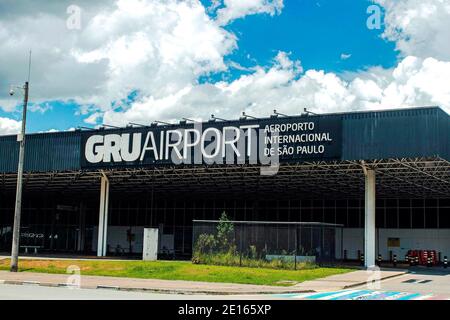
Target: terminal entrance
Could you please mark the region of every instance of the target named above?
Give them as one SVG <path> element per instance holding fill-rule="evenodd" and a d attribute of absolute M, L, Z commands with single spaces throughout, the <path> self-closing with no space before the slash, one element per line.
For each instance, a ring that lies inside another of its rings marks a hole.
<path fill-rule="evenodd" d="M 192 220 L 217 220 L 224 211 L 234 221 L 312 222 L 342 224 L 344 234 L 341 248 L 339 240 L 335 249 L 336 258 L 357 261 L 364 251 L 365 223 L 364 174 L 360 163 L 342 162 L 338 163 L 308 163 L 282 166 L 275 176 L 262 176 L 259 167 L 235 166 L 237 167 L 141 169 L 113 170 L 104 172 L 110 183 L 105 255 L 109 256 L 140 257 L 142 250 L 143 227 L 159 228 L 159 256 L 163 259 L 190 259 L 192 252 Z M 384 261 L 388 261 L 394 253 L 401 261 L 409 250 L 434 250 L 450 257 L 450 213 L 449 162 L 441 159 L 408 159 L 369 163 L 376 171 L 375 235 L 376 255 L 381 254 Z M 65 253 L 87 255 L 97 255 L 98 249 L 100 182 L 102 176 L 98 171 L 68 173 L 53 175 L 29 175 L 25 188 L 21 236 L 21 246 L 28 246 L 28 253 L 33 255 L 36 246 L 39 253 Z M 0 251 L 10 252 L 14 207 L 15 178 L 5 179 L 1 195 L 0 236 Z"/>
<path fill-rule="evenodd" d="M 20 237 L 20 252 L 33 254 L 40 253 L 92 253 L 87 248 L 92 243 L 93 233 L 93 227 L 88 225 L 95 224 L 93 217 L 96 213 L 92 209 L 89 213 L 91 216 L 88 224 L 86 224 L 87 210 L 82 201 L 77 201 L 73 195 L 66 195 L 63 193 L 52 193 L 46 194 L 30 192 L 24 196 L 22 213 Z M 13 218 L 14 212 L 14 197 L 11 193 L 10 197 L 5 195 L 0 222 L 0 251 L 4 252 L 8 252 L 11 248 Z"/>

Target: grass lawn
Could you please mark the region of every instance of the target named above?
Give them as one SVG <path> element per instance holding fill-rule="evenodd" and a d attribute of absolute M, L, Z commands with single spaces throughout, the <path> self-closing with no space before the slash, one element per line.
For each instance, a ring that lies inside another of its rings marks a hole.
<path fill-rule="evenodd" d="M 151 279 L 183 280 L 249 284 L 266 285 L 279 285 L 284 286 L 337 274 L 340 274 L 352 271 L 352 269 L 336 268 L 317 268 L 301 270 L 280 270 L 260 268 L 233 267 L 221 266 L 197 265 L 190 262 L 172 261 L 158 261 L 154 262 L 134 261 L 100 261 L 60 260 L 22 260 L 19 261 L 20 272 L 32 272 L 65 274 L 68 266 L 77 265 L 81 270 L 82 275 L 125 277 Z M 9 270 L 10 259 L 0 260 L 0 270 Z"/>

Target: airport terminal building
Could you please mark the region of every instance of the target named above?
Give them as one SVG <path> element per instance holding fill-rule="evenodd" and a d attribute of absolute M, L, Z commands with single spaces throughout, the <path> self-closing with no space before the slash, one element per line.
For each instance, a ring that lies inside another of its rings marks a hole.
<path fill-rule="evenodd" d="M 31 134 L 26 136 L 24 187 L 20 246 L 37 246 L 42 253 L 62 253 L 105 256 L 120 254 L 137 256 L 142 253 L 143 229 L 147 227 L 159 228 L 159 250 L 162 257 L 189 258 L 192 253 L 192 220 L 216 220 L 225 211 L 231 219 L 238 221 L 317 222 L 343 225 L 342 239 L 336 242 L 335 256 L 340 259 L 345 249 L 348 259 L 358 259 L 358 252 L 364 253 L 366 266 L 373 265 L 379 253 L 386 261 L 392 253 L 402 257 L 411 249 L 435 250 L 445 256 L 450 256 L 450 117 L 439 107 L 315 115 L 275 116 L 268 118 L 242 118 L 236 121 L 182 122 L 175 124 L 145 125 L 66 132 Z M 0 140 L 0 252 L 10 252 L 11 246 L 19 147 L 16 136 L 2 136 Z"/>

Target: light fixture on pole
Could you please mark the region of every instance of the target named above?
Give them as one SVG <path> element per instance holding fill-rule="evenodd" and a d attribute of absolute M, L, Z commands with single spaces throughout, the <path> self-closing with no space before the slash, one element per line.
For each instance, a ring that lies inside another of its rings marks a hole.
<path fill-rule="evenodd" d="M 29 95 L 29 87 L 31 68 L 31 50 L 30 52 L 29 58 L 28 79 L 22 87 L 15 87 L 23 90 L 24 96 L 21 130 L 20 134 L 16 137 L 19 144 L 19 154 L 18 169 L 17 180 L 16 197 L 14 219 L 13 234 L 11 254 L 10 272 L 18 272 L 20 240 L 20 226 L 22 203 L 22 186 L 24 166 L 25 146 L 26 124 L 27 107 Z M 12 97 L 15 93 L 13 88 L 11 88 L 9 93 Z"/>
<path fill-rule="evenodd" d="M 242 112 L 242 116 L 244 119 L 249 118 L 256 119 L 254 120 L 259 120 L 259 118 L 249 115 L 244 112 Z"/>
<path fill-rule="evenodd" d="M 286 117 L 290 117 L 287 115 L 279 112 L 275 109 L 276 110 L 273 110 L 274 115 L 278 115 Z"/>
<path fill-rule="evenodd" d="M 188 121 L 194 123 L 201 123 L 197 121 L 192 119 L 182 117 L 184 118 L 181 119 L 187 122 Z"/>
<path fill-rule="evenodd" d="M 133 126 L 144 127 L 148 127 L 148 125 L 141 124 L 132 122 L 130 122 L 129 125 Z"/>
<path fill-rule="evenodd" d="M 308 115 L 318 115 L 315 113 L 310 111 L 306 108 L 304 108 L 304 112 Z"/>
<path fill-rule="evenodd" d="M 222 118 L 217 117 L 213 114 L 211 114 L 211 119 L 214 120 L 220 120 L 225 122 L 230 121 Z"/>
<path fill-rule="evenodd" d="M 101 125 L 106 128 L 117 129 L 122 129 L 120 127 L 106 124 Z"/>
<path fill-rule="evenodd" d="M 82 130 L 92 130 L 90 131 L 95 130 L 94 128 L 82 126 L 78 126 L 77 129 Z"/>
<path fill-rule="evenodd" d="M 169 125 L 173 125 L 171 123 L 160 121 L 154 121 L 155 124 Z"/>

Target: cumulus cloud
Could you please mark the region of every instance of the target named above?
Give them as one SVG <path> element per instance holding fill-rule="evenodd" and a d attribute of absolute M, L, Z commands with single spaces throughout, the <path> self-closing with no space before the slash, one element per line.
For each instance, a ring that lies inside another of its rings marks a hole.
<path fill-rule="evenodd" d="M 251 75 L 244 75 L 231 82 L 220 82 L 186 87 L 175 94 L 159 99 L 151 97 L 134 104 L 126 112 L 107 111 L 104 116 L 104 122 L 123 126 L 129 122 L 148 123 L 156 119 L 175 121 L 187 116 L 205 120 L 212 113 L 225 118 L 237 118 L 241 110 L 253 115 L 265 117 L 274 109 L 290 114 L 299 114 L 306 107 L 319 113 L 385 109 L 395 107 L 410 107 L 430 105 L 440 105 L 450 111 L 450 88 L 447 84 L 450 80 L 450 62 L 444 62 L 431 58 L 423 59 L 416 57 L 409 57 L 400 62 L 398 66 L 392 70 L 385 70 L 378 68 L 372 68 L 347 81 L 332 73 L 327 73 L 321 70 L 307 70 L 304 74 L 299 61 L 291 61 L 286 53 L 280 52 L 269 69 L 259 68 Z"/>
<path fill-rule="evenodd" d="M 440 60 L 450 61 L 450 37 L 449 33 L 450 27 L 450 0 L 375 0 L 375 2 L 383 6 L 385 10 L 385 29 L 383 36 L 387 39 L 396 42 L 397 48 L 405 56 L 411 55 L 423 58 L 433 57 Z"/>
<path fill-rule="evenodd" d="M 47 112 L 48 111 L 52 110 L 53 108 L 47 101 L 46 103 L 38 104 L 31 104 L 28 106 L 28 110 L 32 112 L 37 112 L 43 114 Z"/>
<path fill-rule="evenodd" d="M 3 135 L 16 134 L 20 132 L 21 124 L 21 122 L 16 121 L 12 119 L 0 117 L 0 135 Z"/>
<path fill-rule="evenodd" d="M 211 23 L 212 33 L 218 32 L 224 35 L 212 48 L 216 48 L 224 43 L 229 45 L 226 50 L 215 49 L 217 60 L 208 59 L 207 70 L 196 72 L 189 70 L 187 80 L 173 83 L 173 76 L 162 78 L 158 85 L 150 83 L 142 89 L 144 93 L 126 109 L 115 110 L 111 108 L 104 110 L 104 123 L 123 124 L 129 121 L 177 120 L 185 116 L 194 117 L 198 119 L 207 117 L 214 112 L 228 118 L 236 118 L 242 109 L 260 116 L 266 115 L 274 108 L 287 113 L 299 113 L 304 106 L 320 112 L 326 112 L 428 105 L 435 104 L 450 109 L 449 91 L 445 85 L 450 79 L 449 63 L 433 57 L 434 52 L 401 51 L 405 54 L 396 68 L 386 70 L 376 66 L 355 74 L 349 79 L 345 80 L 338 75 L 320 70 L 303 70 L 300 61 L 291 61 L 288 53 L 279 52 L 270 67 L 255 66 L 246 74 L 231 82 L 223 81 L 215 83 L 197 84 L 195 80 L 201 72 L 216 70 L 224 70 L 223 57 L 237 47 L 237 38 L 222 29 L 215 27 L 213 22 L 206 18 Z M 403 28 L 399 28 L 397 21 L 408 19 L 417 8 L 422 9 L 444 4 L 450 0 L 426 0 L 419 3 L 413 0 L 401 0 L 395 5 L 388 1 L 379 0 L 379 4 L 385 6 L 386 14 L 386 28 L 384 36 L 390 40 L 397 42 L 399 49 L 403 46 L 402 42 L 418 36 L 419 24 L 428 24 L 427 20 L 414 19 L 408 24 L 403 23 Z M 213 6 L 217 11 L 216 22 L 221 25 L 250 14 L 263 13 L 273 15 L 279 13 L 283 7 L 283 2 L 259 0 L 243 1 L 226 0 L 213 2 Z M 432 28 L 433 32 L 448 35 L 449 31 L 441 25 Z M 119 60 L 115 69 L 129 67 Z M 104 56 L 114 62 L 114 55 L 107 51 Z M 110 15 L 112 26 L 118 22 Z M 128 39 L 127 43 L 132 46 L 134 39 Z M 428 39 L 434 43 L 439 37 Z M 195 39 L 188 39 L 186 47 Z M 168 52 L 161 52 L 162 60 Z M 203 7 L 199 8 L 202 16 L 204 13 Z M 450 53 L 444 46 L 442 52 Z M 344 53 L 343 59 L 351 57 Z M 117 91 L 124 85 L 119 83 Z M 186 63 L 178 61 L 178 66 Z M 411 41 L 410 47 L 415 47 Z"/>
<path fill-rule="evenodd" d="M 104 61 L 107 65 L 108 79 L 101 84 L 101 92 L 96 103 L 107 110 L 110 102 L 126 97 L 130 91 L 137 90 L 143 95 L 152 95 L 159 98 L 168 95 L 196 82 L 199 76 L 214 72 L 227 70 L 223 58 L 236 48 L 236 40 L 234 35 L 221 28 L 207 15 L 203 6 L 197 1 L 153 1 L 119 0 L 116 8 L 99 14 L 93 19 L 84 32 L 83 40 L 91 44 L 92 50 L 73 50 L 73 54 L 79 63 L 89 65 Z"/>
<path fill-rule="evenodd" d="M 37 11 L 25 10 L 28 14 L 16 15 L 14 11 L 0 20 L 0 42 L 2 46 L 0 53 L 0 60 L 9 62 L 0 65 L 0 87 L 8 87 L 6 82 L 21 83 L 26 73 L 27 51 L 33 47 L 32 96 L 36 102 L 75 99 L 78 103 L 95 104 L 103 109 L 108 109 L 114 101 L 125 98 L 131 90 L 140 90 L 144 95 L 150 93 L 157 96 L 162 96 L 176 91 L 185 86 L 196 82 L 199 76 L 227 69 L 222 58 L 236 48 L 236 37 L 221 27 L 206 13 L 205 9 L 198 0 L 177 1 L 173 0 L 118 0 L 108 6 L 91 5 L 91 1 L 83 1 L 78 4 L 82 9 L 82 30 L 68 30 L 66 26 L 66 6 L 49 1 L 29 5 Z M 6 92 L 0 92 L 0 99 L 7 99 Z M 5 104 L 1 104 L 2 109 L 6 109 Z"/>
<path fill-rule="evenodd" d="M 224 25 L 228 24 L 229 22 L 248 15 L 261 14 L 268 14 L 273 17 L 276 14 L 280 14 L 284 6 L 283 0 L 244 0 L 246 1 L 238 0 L 224 0 L 223 3 L 224 7 L 217 10 L 217 20 L 219 24 Z M 216 1 L 213 7 L 218 7 L 219 5 Z"/>
<path fill-rule="evenodd" d="M 89 116 L 84 120 L 86 124 L 96 125 L 99 119 L 100 117 L 101 119 L 101 113 L 97 112 L 95 112 Z"/>
<path fill-rule="evenodd" d="M 7 112 L 13 112 L 20 103 L 21 105 L 21 102 L 15 99 L 11 99 L 3 98 L 5 99 L 0 99 L 0 108 Z"/>
<path fill-rule="evenodd" d="M 0 6 L 0 60 L 9 62 L 0 65 L 0 87 L 7 87 L 6 79 L 17 84 L 26 72 L 26 53 L 23 58 L 17 53 L 26 51 L 33 46 L 34 63 L 31 89 L 34 103 L 56 100 L 72 100 L 80 105 L 79 114 L 85 116 L 87 123 L 95 125 L 101 122 L 116 125 L 123 125 L 131 121 L 140 123 L 161 120 L 177 121 L 182 117 L 205 119 L 212 113 L 227 118 L 237 118 L 242 110 L 258 116 L 266 116 L 274 109 L 291 114 L 299 114 L 305 106 L 317 112 L 347 111 L 409 106 L 440 105 L 450 111 L 450 94 L 448 84 L 450 80 L 449 0 L 374 0 L 385 8 L 386 15 L 384 37 L 390 41 L 395 41 L 401 53 L 398 65 L 391 69 L 373 67 L 345 76 L 319 70 L 303 70 L 301 63 L 285 52 L 278 52 L 270 65 L 244 67 L 232 61 L 225 63 L 226 57 L 238 48 L 238 37 L 224 27 L 235 20 L 253 14 L 279 15 L 283 8 L 283 0 L 213 0 L 210 7 L 206 8 L 197 0 L 117 0 L 113 3 L 106 1 L 77 1 L 83 10 L 82 30 L 67 30 L 65 10 L 70 1 L 41 1 L 39 6 L 30 0 L 24 0 L 23 14 L 18 10 L 1 11 L 4 1 Z M 217 72 L 228 71 L 229 68 L 244 70 L 245 74 L 234 80 L 200 83 L 199 78 Z M 14 110 L 17 103 L 8 99 L 4 93 L 0 93 L 0 107 L 9 112 Z M 130 93 L 137 93 L 133 99 L 129 99 Z M 349 58 L 344 52 L 342 59 Z M 15 7 L 11 0 L 5 0 Z"/>

